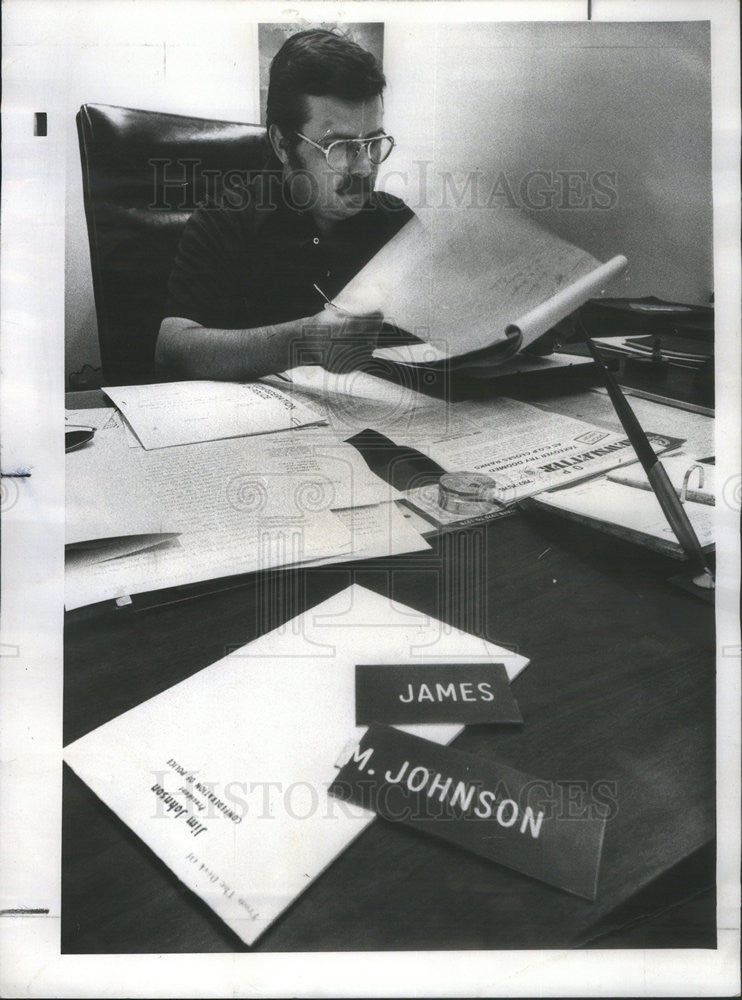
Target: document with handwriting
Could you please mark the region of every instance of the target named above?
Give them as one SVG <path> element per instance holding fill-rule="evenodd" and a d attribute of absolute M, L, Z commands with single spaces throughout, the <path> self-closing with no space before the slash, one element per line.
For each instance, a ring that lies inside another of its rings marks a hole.
<path fill-rule="evenodd" d="M 492 364 L 500 363 L 529 345 L 588 299 L 597 295 L 626 267 L 626 259 L 618 255 L 604 265 L 586 252 L 560 238 L 515 209 L 491 206 L 485 211 L 473 211 L 467 206 L 448 207 L 421 213 L 405 225 L 346 286 L 335 299 L 336 306 L 355 314 L 380 309 L 388 322 L 418 337 L 423 343 L 403 347 L 403 355 L 412 363 L 429 363 L 486 349 Z M 376 357 L 400 358 L 396 348 L 377 350 Z"/>
<path fill-rule="evenodd" d="M 327 793 L 344 747 L 360 738 L 364 729 L 355 725 L 354 665 L 368 661 L 370 649 L 377 664 L 503 662 L 511 680 L 528 664 L 526 659 L 355 584 L 184 681 L 68 745 L 63 756 L 76 773 L 151 848 L 184 884 L 203 899 L 246 943 L 252 944 L 270 924 L 373 820 L 372 812 L 333 800 Z M 448 743 L 462 728 L 457 724 L 425 724 L 402 728 L 437 742 Z"/>

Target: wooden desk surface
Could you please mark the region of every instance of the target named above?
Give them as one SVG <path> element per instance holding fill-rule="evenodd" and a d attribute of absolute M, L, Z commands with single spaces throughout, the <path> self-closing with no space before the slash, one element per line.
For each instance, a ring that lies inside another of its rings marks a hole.
<path fill-rule="evenodd" d="M 547 515 L 517 515 L 479 528 L 440 537 L 433 551 L 371 562 L 255 575 L 242 586 L 159 607 L 125 609 L 87 618 L 70 616 L 65 633 L 65 744 L 162 690 L 354 581 L 529 656 L 532 663 L 512 685 L 526 722 L 522 728 L 479 726 L 466 728 L 454 745 L 469 752 L 498 757 L 553 784 L 554 800 L 561 809 L 579 808 L 580 788 L 591 787 L 611 803 L 596 903 L 589 903 L 397 825 L 376 820 L 255 944 L 256 951 L 577 947 L 681 863 L 711 852 L 714 835 L 714 610 L 666 584 L 672 565 L 659 556 Z M 62 951 L 81 953 L 247 951 L 235 935 L 67 769 L 64 794 Z M 675 878 L 658 905 L 665 906 L 691 892 Z"/>

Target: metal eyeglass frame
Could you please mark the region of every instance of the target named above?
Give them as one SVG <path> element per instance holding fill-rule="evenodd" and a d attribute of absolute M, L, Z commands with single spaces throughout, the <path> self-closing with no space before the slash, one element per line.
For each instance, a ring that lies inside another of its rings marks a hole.
<path fill-rule="evenodd" d="M 354 157 L 349 161 L 348 166 L 352 166 L 356 162 L 361 151 L 361 147 L 365 145 L 367 154 L 371 163 L 376 166 L 385 161 L 391 153 L 396 144 L 394 138 L 388 134 L 377 135 L 366 139 L 340 139 L 334 140 L 325 147 L 297 131 L 296 130 L 295 134 L 300 138 L 321 151 L 331 169 L 335 170 L 331 163 L 329 158 L 331 149 L 337 145 L 351 143 L 356 143 L 360 146 Z M 388 151 L 384 157 L 377 162 L 371 159 L 369 151 L 370 144 L 381 139 L 385 139 L 389 140 L 391 144 Z"/>

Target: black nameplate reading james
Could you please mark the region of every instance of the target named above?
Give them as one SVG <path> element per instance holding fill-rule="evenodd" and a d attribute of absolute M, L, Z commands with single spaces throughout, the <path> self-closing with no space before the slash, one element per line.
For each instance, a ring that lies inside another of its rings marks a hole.
<path fill-rule="evenodd" d="M 604 806 L 584 800 L 579 815 L 559 808 L 556 796 L 550 790 L 557 783 L 535 778 L 505 764 L 458 751 L 384 725 L 373 724 L 352 751 L 329 789 L 330 794 L 376 812 L 387 820 L 398 821 L 590 901 L 596 898 L 598 873 L 606 819 Z"/>
<path fill-rule="evenodd" d="M 476 723 L 522 723 L 523 719 L 511 691 L 505 666 L 499 663 L 357 665 L 355 674 L 356 724 L 364 726 L 375 721 L 387 723 L 444 722 Z"/>

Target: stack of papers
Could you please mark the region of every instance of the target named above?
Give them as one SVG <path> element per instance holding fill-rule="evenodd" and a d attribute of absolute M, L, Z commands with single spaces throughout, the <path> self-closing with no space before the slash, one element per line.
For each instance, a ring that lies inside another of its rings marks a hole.
<path fill-rule="evenodd" d="M 635 455 L 625 435 L 505 398 L 479 403 L 447 404 L 363 373 L 335 376 L 318 369 L 293 369 L 277 386 L 194 383 L 128 387 L 107 390 L 128 415 L 85 410 L 73 416 L 79 423 L 88 411 L 99 428 L 91 442 L 67 455 L 66 608 L 144 592 L 279 567 L 388 556 L 429 547 L 413 523 L 395 504 L 403 495 L 370 470 L 360 453 L 343 439 L 367 427 L 387 436 L 395 445 L 419 451 L 448 472 L 482 473 L 493 479 L 492 499 L 502 505 L 633 462 Z M 429 518 L 430 496 L 421 499 L 412 490 L 407 499 Z M 663 437 L 654 441 L 658 450 L 680 442 Z"/>
<path fill-rule="evenodd" d="M 450 369 L 465 371 L 473 367 L 481 378 L 525 347 L 533 347 L 543 335 L 590 298 L 595 297 L 626 268 L 626 258 L 618 256 L 603 264 L 581 249 L 560 238 L 516 210 L 503 207 L 474 212 L 467 205 L 433 210 L 409 221 L 336 296 L 335 305 L 351 313 L 381 310 L 389 323 L 423 341 L 400 349 L 381 348 L 375 356 L 413 364 L 434 365 L 448 358 Z"/>
<path fill-rule="evenodd" d="M 679 544 L 654 492 L 628 486 L 603 478 L 576 485 L 567 489 L 544 493 L 527 501 L 531 505 L 555 511 L 571 519 L 655 550 L 673 558 L 684 559 L 686 554 Z M 714 545 L 714 513 L 712 505 L 687 501 L 684 508 L 703 549 L 708 550 Z"/>
<path fill-rule="evenodd" d="M 220 440 L 150 451 L 129 447 L 123 427 L 98 431 L 91 444 L 67 455 L 67 543 L 76 547 L 67 554 L 65 606 L 70 609 L 91 603 L 221 577 L 314 561 L 338 561 L 423 549 L 429 546 L 392 503 L 399 493 L 372 473 L 354 447 L 338 440 L 324 427 L 267 436 Z M 108 546 L 85 544 L 102 538 L 111 540 Z"/>
<path fill-rule="evenodd" d="M 659 346 L 660 361 L 669 361 L 673 366 L 697 370 L 714 357 L 713 339 L 690 337 L 684 337 L 677 334 L 661 333 L 642 336 L 622 335 L 595 338 L 595 342 L 604 353 L 613 353 L 626 357 L 650 361 L 655 356 L 655 342 Z"/>
<path fill-rule="evenodd" d="M 210 383 L 171 384 L 107 390 L 128 412 L 128 420 L 115 410 L 83 411 L 67 414 L 76 424 L 94 420 L 97 431 L 91 443 L 67 455 L 66 502 L 66 608 L 71 609 L 87 604 L 175 586 L 273 568 L 383 556 L 428 548 L 428 544 L 393 502 L 400 494 L 370 470 L 356 449 L 340 439 L 317 410 L 271 386 Z M 275 433 L 257 433 L 257 427 L 270 427 Z M 209 408 L 208 395 L 214 392 L 214 406 Z"/>

